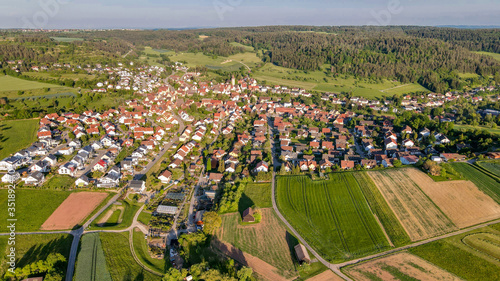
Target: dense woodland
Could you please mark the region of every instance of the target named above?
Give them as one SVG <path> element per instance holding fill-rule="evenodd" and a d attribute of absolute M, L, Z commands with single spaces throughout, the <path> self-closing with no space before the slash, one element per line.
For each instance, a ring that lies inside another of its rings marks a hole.
<path fill-rule="evenodd" d="M 64 59 L 83 64 L 89 60 L 88 56 L 81 56 L 82 52 L 96 56 L 106 57 L 110 60 L 118 58 L 131 50 L 130 58 L 136 57 L 145 46 L 182 52 L 199 52 L 213 56 L 226 56 L 244 52 L 244 48 L 231 45 L 232 41 L 253 47 L 263 60 L 280 66 L 307 71 L 325 69 L 332 75 L 347 74 L 359 77 L 395 79 L 403 83 L 416 82 L 433 91 L 442 92 L 448 89 L 462 89 L 458 73 L 475 73 L 483 76 L 500 75 L 500 62 L 488 56 L 477 54 L 472 51 L 484 51 L 500 53 L 500 29 L 465 29 L 405 26 L 399 27 L 328 27 L 294 26 L 265 26 L 261 27 L 229 28 L 193 30 L 145 30 L 141 31 L 119 30 L 71 33 L 71 37 L 82 38 L 84 41 L 64 42 L 56 42 L 49 37 L 62 35 L 58 33 L 19 34 L 14 32 L 0 32 L 0 38 L 15 38 L 11 41 L 5 40 L 0 42 L 0 61 L 4 60 L 23 59 L 33 63 L 52 63 Z"/>

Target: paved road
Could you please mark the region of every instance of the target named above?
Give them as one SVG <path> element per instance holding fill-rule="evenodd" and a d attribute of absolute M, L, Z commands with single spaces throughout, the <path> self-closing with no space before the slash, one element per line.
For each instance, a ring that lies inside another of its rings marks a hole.
<path fill-rule="evenodd" d="M 364 159 L 366 157 L 365 154 L 365 150 L 361 146 L 358 141 L 361 139 L 355 135 L 354 130 L 350 130 L 351 135 L 353 135 L 354 143 L 356 147 L 356 152 Z"/>
<path fill-rule="evenodd" d="M 91 171 L 91 170 L 97 163 L 107 151 L 108 150 L 98 150 L 98 153 L 94 160 L 89 164 L 85 166 L 87 167 L 82 171 L 77 172 L 76 174 L 76 178 L 81 177 L 79 176 L 85 175 Z"/>

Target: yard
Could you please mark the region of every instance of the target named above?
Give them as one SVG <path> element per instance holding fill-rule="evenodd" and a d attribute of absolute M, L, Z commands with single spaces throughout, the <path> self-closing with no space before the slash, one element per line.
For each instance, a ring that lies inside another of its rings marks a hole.
<path fill-rule="evenodd" d="M 72 192 L 66 191 L 38 190 L 29 189 L 16 189 L 16 210 L 15 217 L 17 220 L 16 229 L 18 232 L 39 231 L 41 226 L 54 211 Z M 0 221 L 6 221 L 8 217 L 7 208 L 7 198 L 8 190 L 2 189 L 4 190 L 0 190 L 0 204 L 1 208 L 0 217 Z M 7 230 L 3 223 L 0 229 L 0 233 L 5 233 Z"/>
<path fill-rule="evenodd" d="M 55 174 L 43 184 L 43 187 L 45 187 L 49 189 L 62 189 L 62 190 L 71 188 L 73 186 L 76 179 L 72 177 L 67 175 L 63 175 Z"/>
<path fill-rule="evenodd" d="M 157 276 L 143 269 L 140 265 L 136 263 L 130 250 L 129 237 L 129 232 L 123 232 L 121 233 L 101 233 L 99 234 L 104 252 L 107 267 L 111 275 L 112 280 L 133 280 L 154 281 L 158 281 L 162 279 L 160 276 Z"/>
<path fill-rule="evenodd" d="M 13 154 L 20 150 L 28 147 L 37 140 L 37 133 L 39 126 L 39 119 L 27 119 L 25 120 L 10 120 L 2 121 L 0 125 L 0 160 L 5 158 L 12 154 Z"/>
<path fill-rule="evenodd" d="M 352 173 L 335 173 L 329 175 L 331 179 L 322 181 L 313 181 L 305 176 L 277 177 L 277 203 L 282 213 L 294 227 L 310 244 L 321 256 L 331 262 L 341 262 L 387 250 L 391 247 L 381 227 L 375 218 L 357 182 Z"/>

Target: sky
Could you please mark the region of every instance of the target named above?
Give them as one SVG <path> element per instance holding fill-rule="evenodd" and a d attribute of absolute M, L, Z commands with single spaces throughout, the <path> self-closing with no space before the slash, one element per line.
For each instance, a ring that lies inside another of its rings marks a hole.
<path fill-rule="evenodd" d="M 350 25 L 424 25 L 428 26 L 445 25 L 477 25 L 500 26 L 500 0 L 338 0 L 276 0 L 272 1 L 256 0 L 193 0 L 189 1 L 151 0 L 0 0 L 0 28 L 34 28 L 53 29 L 76 28 L 88 29 L 111 28 L 137 28 L 141 29 L 158 28 L 228 27 L 274 25 L 323 25 L 327 26 Z"/>

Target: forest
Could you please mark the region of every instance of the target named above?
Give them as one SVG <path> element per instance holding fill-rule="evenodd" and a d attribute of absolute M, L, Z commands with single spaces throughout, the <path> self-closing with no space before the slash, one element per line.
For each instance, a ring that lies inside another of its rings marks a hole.
<path fill-rule="evenodd" d="M 86 53 L 99 54 L 110 59 L 118 58 L 131 50 L 130 58 L 137 57 L 146 46 L 178 52 L 198 52 L 212 56 L 227 56 L 245 52 L 245 48 L 230 44 L 234 42 L 252 47 L 264 63 L 269 62 L 279 66 L 306 71 L 327 69 L 328 73 L 333 76 L 343 74 L 376 79 L 384 78 L 396 80 L 402 83 L 418 83 L 432 91 L 442 92 L 448 89 L 461 89 L 459 73 L 474 73 L 484 77 L 491 76 L 500 77 L 500 62 L 489 56 L 474 53 L 478 51 L 500 53 L 500 29 L 468 29 L 404 26 L 369 27 L 262 26 L 255 27 L 178 30 L 129 30 L 81 31 L 71 34 L 71 38 L 80 38 L 84 41 L 64 42 L 56 42 L 50 38 L 62 35 L 58 32 L 48 33 L 19 34 L 14 31 L 0 31 L 0 39 L 14 37 L 12 41 L 0 40 L 0 61 L 22 59 L 35 63 L 52 63 L 68 57 L 82 64 L 86 59 L 76 59 L 83 49 Z"/>

